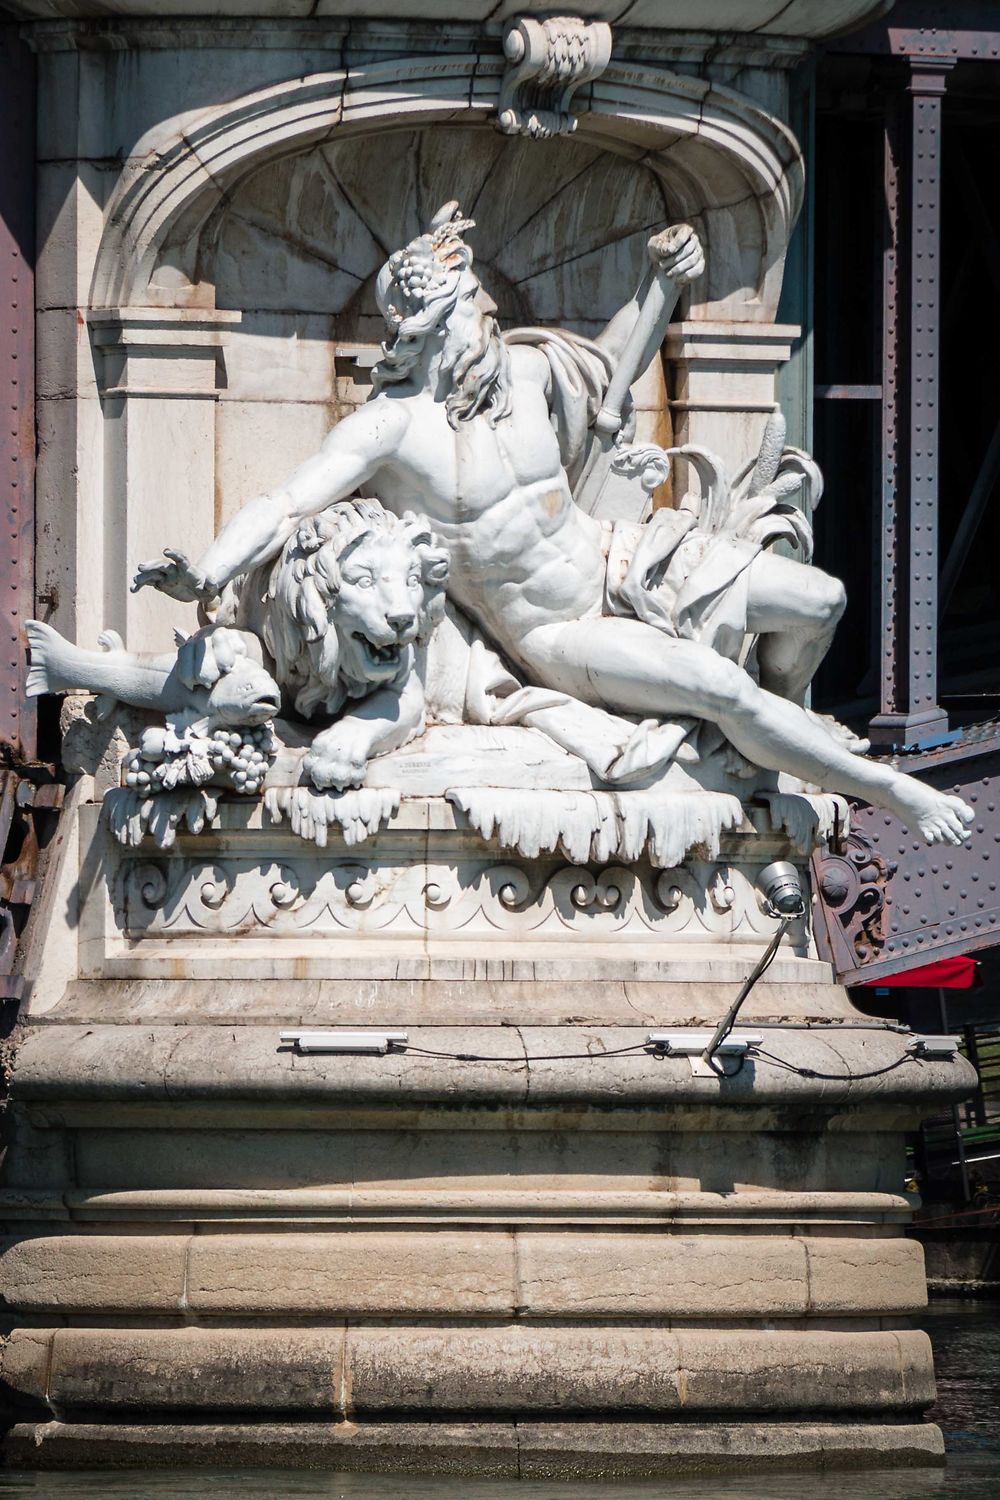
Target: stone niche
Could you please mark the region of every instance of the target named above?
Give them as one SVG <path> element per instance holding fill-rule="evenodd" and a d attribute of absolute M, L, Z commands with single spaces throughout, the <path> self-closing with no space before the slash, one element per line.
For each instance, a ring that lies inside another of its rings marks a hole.
<path fill-rule="evenodd" d="M 384 772 L 379 818 L 306 836 L 271 802 L 222 797 L 200 828 L 116 841 L 106 807 L 137 725 L 127 714 L 66 741 L 72 784 L 27 941 L 28 1007 L 16 1041 L 3 1194 L 4 1385 L 13 1464 L 305 1465 L 524 1478 L 650 1476 L 720 1468 L 938 1463 L 930 1342 L 908 1323 L 927 1297 L 920 1246 L 906 1238 L 904 1131 L 969 1088 L 963 1061 L 908 1058 L 906 1037 L 856 1012 L 817 955 L 807 915 L 791 929 L 739 1021 L 760 1038 L 758 1054 L 724 1077 L 647 1046 L 650 1030 L 715 1027 L 778 925 L 757 889 L 762 865 L 783 857 L 803 873 L 831 809 L 796 818 L 754 784 L 726 797 L 713 831 L 630 851 L 556 833 L 531 851 L 517 845 L 518 780 L 508 784 L 509 823 L 487 824 L 467 783 L 400 787 Z M 40 577 L 61 581 L 53 623 L 83 646 L 114 625 L 132 650 L 162 650 L 194 610 L 127 586 L 135 565 L 179 538 L 195 556 L 245 500 L 279 482 L 368 391 L 378 341 L 372 283 L 382 260 L 452 197 L 476 220 L 476 261 L 506 325 L 540 322 L 591 334 L 635 287 L 650 230 L 680 217 L 697 225 L 710 267 L 635 396 L 644 439 L 703 443 L 738 468 L 755 453 L 795 331 L 776 322 L 784 256 L 801 195 L 801 156 L 787 125 L 787 71 L 827 23 L 811 0 L 796 0 L 779 35 L 772 5 L 718 6 L 761 34 L 716 38 L 615 28 L 611 63 L 576 96 L 577 131 L 551 142 L 499 135 L 493 127 L 506 66 L 498 27 L 418 22 L 103 22 L 94 29 L 39 25 L 45 190 L 60 200 L 60 231 L 40 265 Z M 282 1030 L 343 1026 L 405 1031 L 408 1047 L 382 1055 L 307 1055 L 280 1039 Z M 593 800 L 591 782 L 561 782 L 560 797 Z M 871 5 L 822 6 L 847 25 Z M 636 25 L 658 24 L 662 7 L 638 6 Z"/>
<path fill-rule="evenodd" d="M 112 625 L 133 649 L 159 650 L 170 627 L 189 628 L 189 615 L 169 601 L 128 592 L 136 561 L 158 554 L 165 515 L 197 554 L 245 498 L 277 482 L 316 448 L 333 420 L 367 395 L 379 338 L 372 285 L 381 258 L 452 197 L 476 220 L 476 261 L 507 325 L 537 321 L 593 333 L 623 287 L 636 285 L 650 228 L 678 218 L 693 222 L 706 248 L 708 273 L 678 306 L 664 352 L 635 391 L 642 439 L 700 443 L 724 456 L 734 473 L 756 452 L 796 330 L 776 321 L 784 257 L 802 194 L 802 162 L 785 121 L 786 71 L 802 57 L 801 43 L 778 37 L 706 63 L 706 38 L 675 48 L 616 40 L 609 66 L 586 89 L 575 132 L 548 142 L 499 135 L 493 126 L 505 67 L 499 40 L 456 26 L 444 48 L 427 27 L 332 28 L 289 57 L 286 34 L 262 28 L 260 48 L 241 51 L 236 32 L 202 38 L 191 69 L 159 29 L 131 26 L 126 51 L 77 50 L 65 30 L 39 33 L 43 81 L 54 102 L 43 138 L 44 221 L 55 229 L 39 266 L 40 490 L 49 509 L 38 539 L 41 588 L 56 599 L 50 622 L 82 643 Z M 73 118 L 54 104 L 74 100 Z M 80 581 L 103 580 L 103 595 Z M 730 86 L 739 74 L 752 93 Z"/>
<path fill-rule="evenodd" d="M 584 334 L 596 334 L 618 308 L 622 287 L 639 285 L 649 234 L 677 216 L 662 178 L 640 161 L 576 139 L 546 141 L 508 140 L 485 122 L 461 127 L 437 126 L 331 142 L 259 168 L 244 178 L 206 226 L 190 263 L 193 282 L 214 287 L 216 305 L 242 314 L 225 338 L 226 385 L 219 394 L 216 434 L 216 503 L 223 522 L 252 494 L 281 481 L 295 464 L 316 451 L 333 421 L 371 393 L 371 368 L 385 329 L 374 299 L 374 280 L 389 251 L 418 234 L 441 204 L 454 197 L 475 222 L 476 265 L 506 327 L 556 323 Z M 673 434 L 662 366 L 657 360 L 638 394 L 643 416 L 639 438 L 669 446 Z"/>

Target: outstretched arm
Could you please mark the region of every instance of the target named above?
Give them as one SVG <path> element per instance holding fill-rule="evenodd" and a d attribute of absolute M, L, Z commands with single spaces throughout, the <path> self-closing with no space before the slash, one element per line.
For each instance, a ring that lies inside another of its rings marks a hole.
<path fill-rule="evenodd" d="M 704 271 L 704 258 L 698 237 L 689 225 L 673 225 L 649 241 L 650 268 L 631 304 L 627 305 L 606 328 L 601 337 L 615 360 L 615 368 L 607 387 L 601 409 L 594 421 L 595 428 L 605 442 L 615 438 L 622 428 L 629 392 L 634 382 L 650 364 L 661 344 L 682 287 Z"/>
<path fill-rule="evenodd" d="M 381 403 L 360 408 L 333 427 L 319 452 L 298 467 L 283 486 L 242 506 L 195 565 L 179 551 L 165 550 L 167 560 L 139 565 L 132 591 L 151 585 L 182 601 L 212 600 L 232 577 L 275 557 L 300 522 L 350 494 L 370 477 L 393 453 L 407 418 L 397 403 Z"/>
<path fill-rule="evenodd" d="M 674 284 L 675 294 L 666 315 L 668 319 L 681 288 L 702 274 L 705 264 L 703 251 L 696 232 L 688 224 L 676 224 L 653 236 L 648 243 L 649 265 L 633 297 L 615 314 L 597 337 L 596 342 L 616 360 L 620 359 L 637 324 L 641 310 L 646 302 L 651 282 L 657 275 L 663 275 Z M 663 328 L 653 345 L 654 350 L 662 341 L 666 325 L 665 320 Z"/>

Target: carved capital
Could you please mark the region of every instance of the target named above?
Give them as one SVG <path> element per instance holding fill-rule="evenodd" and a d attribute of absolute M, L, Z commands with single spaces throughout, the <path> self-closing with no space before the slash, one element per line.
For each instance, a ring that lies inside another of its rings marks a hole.
<path fill-rule="evenodd" d="M 497 125 L 502 133 L 542 139 L 574 131 L 578 122 L 570 107 L 577 88 L 602 74 L 610 59 L 612 42 L 610 25 L 571 16 L 555 16 L 547 18 L 515 17 L 506 26 L 503 44 L 508 67 L 501 85 Z"/>
<path fill-rule="evenodd" d="M 242 312 L 229 310 L 174 308 L 118 308 L 97 308 L 87 315 L 95 352 L 100 392 L 104 397 L 179 397 L 189 400 L 216 399 L 224 381 L 222 346 L 227 331 L 241 322 Z"/>

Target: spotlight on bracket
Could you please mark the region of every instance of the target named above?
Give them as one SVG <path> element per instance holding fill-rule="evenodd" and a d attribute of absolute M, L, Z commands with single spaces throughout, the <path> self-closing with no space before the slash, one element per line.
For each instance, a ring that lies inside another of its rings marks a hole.
<path fill-rule="evenodd" d="M 738 1067 L 749 1050 L 762 1044 L 764 1039 L 762 1033 L 731 1031 L 720 1040 L 716 1040 L 716 1034 L 708 1030 L 688 1028 L 670 1032 L 650 1032 L 647 1036 L 647 1044 L 656 1049 L 657 1055 L 688 1058 L 692 1076 L 718 1078 L 723 1070 L 713 1065 L 712 1058 L 716 1056 L 736 1061 Z"/>
<path fill-rule="evenodd" d="M 800 874 L 796 867 L 789 861 L 776 861 L 763 868 L 757 878 L 757 884 L 764 898 L 768 912 L 773 916 L 781 918 L 793 917 L 803 914 L 805 910 L 805 899 Z"/>

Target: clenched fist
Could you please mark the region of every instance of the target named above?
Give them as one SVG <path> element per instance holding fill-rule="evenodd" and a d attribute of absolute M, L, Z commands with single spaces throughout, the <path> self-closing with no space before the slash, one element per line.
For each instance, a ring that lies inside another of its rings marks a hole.
<path fill-rule="evenodd" d="M 653 236 L 648 243 L 648 251 L 653 265 L 668 276 L 678 287 L 685 286 L 699 277 L 705 269 L 705 257 L 698 235 L 690 225 L 682 223 L 673 225 Z"/>

